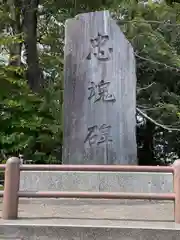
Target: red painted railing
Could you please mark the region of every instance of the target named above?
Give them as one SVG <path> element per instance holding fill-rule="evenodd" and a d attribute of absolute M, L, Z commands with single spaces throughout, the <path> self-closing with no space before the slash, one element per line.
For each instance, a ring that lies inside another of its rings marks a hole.
<path fill-rule="evenodd" d="M 2 191 L 0 192 L 0 196 L 3 196 L 3 204 L 2 219 L 17 219 L 18 215 L 18 203 L 19 197 L 36 198 L 76 198 L 111 199 L 133 199 L 156 200 L 173 200 L 175 203 L 174 214 L 176 223 L 180 223 L 180 160 L 176 160 L 172 166 L 165 167 L 157 166 L 139 166 L 107 165 L 20 165 L 20 159 L 15 157 L 8 159 L 6 165 L 0 165 L 0 170 L 5 168 L 5 181 L 4 192 Z M 86 171 L 109 172 L 161 172 L 170 173 L 174 174 L 174 193 L 161 194 L 155 193 L 133 193 L 99 192 L 23 192 L 19 191 L 20 171 Z"/>

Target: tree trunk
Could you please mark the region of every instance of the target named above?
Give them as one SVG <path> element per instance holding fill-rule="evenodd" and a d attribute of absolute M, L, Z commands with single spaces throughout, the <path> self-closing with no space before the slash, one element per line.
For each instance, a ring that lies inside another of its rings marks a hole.
<path fill-rule="evenodd" d="M 154 158 L 154 138 L 153 140 L 154 132 L 154 124 L 147 120 L 145 128 L 143 130 L 139 130 L 144 132 L 143 133 L 141 136 L 141 142 L 142 146 L 139 150 L 138 148 L 138 153 L 139 165 L 156 165 L 156 162 Z"/>
<path fill-rule="evenodd" d="M 24 0 L 23 19 L 23 30 L 25 37 L 25 46 L 27 65 L 28 66 L 27 73 L 27 78 L 29 85 L 33 91 L 38 91 L 43 82 L 43 78 L 41 68 L 40 70 L 39 62 L 37 44 L 37 11 L 39 3 L 39 0 Z"/>
<path fill-rule="evenodd" d="M 9 7 L 10 13 L 11 18 L 12 22 L 11 26 L 9 30 L 10 31 L 12 36 L 16 36 L 21 34 L 21 1 L 19 0 L 8 0 L 7 2 Z M 16 42 L 9 47 L 10 54 L 9 61 L 9 65 L 14 66 L 20 66 L 21 64 L 21 51 L 22 43 Z"/>

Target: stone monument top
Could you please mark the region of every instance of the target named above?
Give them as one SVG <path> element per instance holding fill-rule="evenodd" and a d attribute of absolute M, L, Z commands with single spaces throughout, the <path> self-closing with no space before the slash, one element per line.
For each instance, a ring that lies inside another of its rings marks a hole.
<path fill-rule="evenodd" d="M 67 20 L 65 30 L 65 78 L 64 101 L 64 145 L 63 164 L 137 164 L 136 135 L 136 71 L 134 52 L 132 47 L 116 23 L 110 16 L 109 11 L 100 11 L 81 14 L 77 15 L 74 19 Z"/>

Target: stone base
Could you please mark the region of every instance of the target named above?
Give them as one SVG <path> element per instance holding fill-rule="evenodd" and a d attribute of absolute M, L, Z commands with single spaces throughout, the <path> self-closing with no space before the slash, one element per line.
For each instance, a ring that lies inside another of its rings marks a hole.
<path fill-rule="evenodd" d="M 167 201 L 117 200 L 94 200 L 90 199 L 86 200 L 68 199 L 46 199 L 47 202 L 41 201 L 41 199 L 20 199 L 18 220 L 4 220 L 0 219 L 0 240 L 23 240 L 79 240 L 179 240 L 180 232 L 180 225 L 174 224 L 174 205 L 172 201 Z M 2 204 L 0 204 L 0 211 L 2 208 Z"/>
<path fill-rule="evenodd" d="M 98 172 L 59 172 L 51 171 L 47 172 L 27 171 L 25 172 L 21 172 L 20 187 L 20 191 L 92 191 L 97 192 L 101 191 L 116 192 L 137 192 L 144 193 L 148 192 L 157 193 L 169 193 L 173 192 L 173 175 L 170 173 L 134 173 Z"/>
<path fill-rule="evenodd" d="M 138 240 L 150 240 L 154 239 L 161 240 L 179 240 L 180 232 L 180 228 L 159 228 L 151 227 L 153 228 L 139 227 L 129 226 L 123 227 L 119 226 L 113 227 L 99 226 L 93 227 L 95 226 L 62 226 L 53 224 L 49 225 L 34 224 L 33 223 L 28 225 L 8 224 L 0 225 L 0 239 L 3 240 L 7 239 L 16 240 L 21 240 L 19 239 L 28 240 L 50 240 L 48 239 L 55 240 L 71 240 L 69 239 L 78 240 Z"/>

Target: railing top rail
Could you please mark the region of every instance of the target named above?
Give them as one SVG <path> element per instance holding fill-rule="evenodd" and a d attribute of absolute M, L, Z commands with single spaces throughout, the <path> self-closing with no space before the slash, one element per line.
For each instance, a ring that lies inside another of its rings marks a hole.
<path fill-rule="evenodd" d="M 156 172 L 173 173 L 174 170 L 172 166 L 145 166 L 125 165 L 35 165 L 32 164 L 28 165 L 21 165 L 20 169 L 22 170 L 20 171 L 84 171 L 88 172 L 86 171 L 111 172 Z"/>
<path fill-rule="evenodd" d="M 58 192 L 54 191 L 56 192 L 19 192 L 18 195 L 19 197 L 38 198 L 48 198 L 52 197 L 59 198 L 80 198 L 99 199 L 130 199 L 153 200 L 175 200 L 175 194 L 173 193 L 167 193 L 169 194 L 161 193 L 162 194 L 154 193 L 128 193 L 130 192 L 126 193 L 120 192 L 122 193 L 116 192 L 63 192 Z"/>
<path fill-rule="evenodd" d="M 20 171 L 91 171 L 110 172 L 156 172 L 173 173 L 173 171 L 174 171 L 172 166 L 145 166 L 125 165 L 47 165 L 41 165 L 30 164 L 26 165 L 21 165 L 20 169 L 22 170 Z M 6 166 L 5 164 L 0 164 L 0 170 L 5 170 Z"/>

